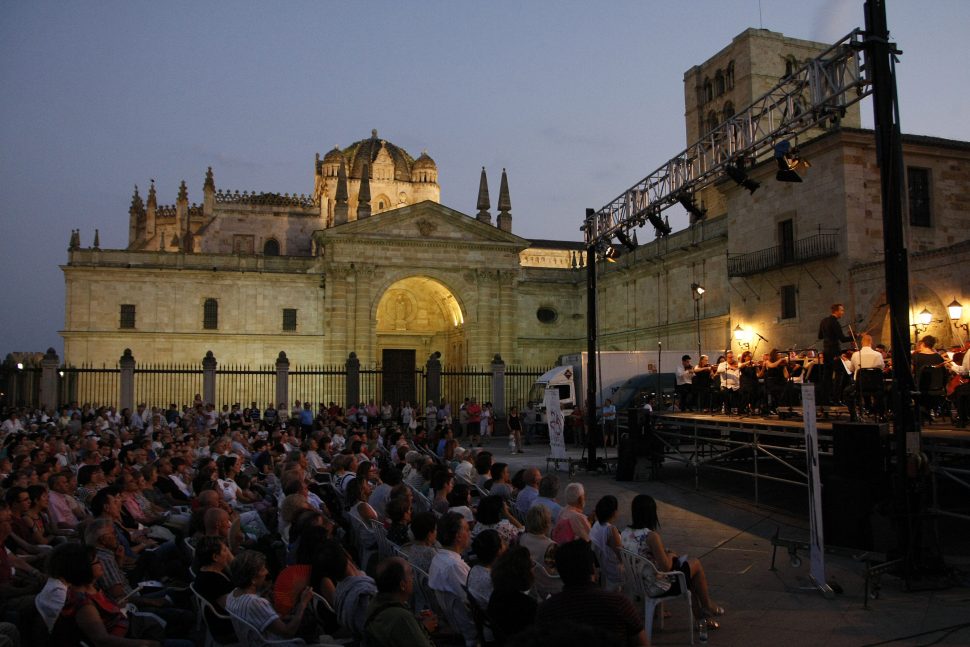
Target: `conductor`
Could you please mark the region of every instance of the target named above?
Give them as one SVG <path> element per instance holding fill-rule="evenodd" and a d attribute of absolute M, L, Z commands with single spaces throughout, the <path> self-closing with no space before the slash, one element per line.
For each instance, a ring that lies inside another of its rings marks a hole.
<path fill-rule="evenodd" d="M 841 382 L 841 378 L 845 371 L 841 358 L 841 343 L 851 341 L 853 337 L 844 335 L 839 321 L 844 314 L 845 310 L 844 305 L 839 302 L 831 306 L 831 314 L 821 320 L 818 333 L 818 339 L 823 340 L 823 360 L 820 384 L 819 405 L 831 405 L 833 389 L 839 387 L 835 380 Z"/>

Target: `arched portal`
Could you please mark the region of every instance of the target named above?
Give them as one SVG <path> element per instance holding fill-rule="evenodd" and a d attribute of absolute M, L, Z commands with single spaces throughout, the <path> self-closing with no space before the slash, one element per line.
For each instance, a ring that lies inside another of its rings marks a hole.
<path fill-rule="evenodd" d="M 413 276 L 398 281 L 389 286 L 382 295 L 378 304 L 376 314 L 377 356 L 386 366 L 390 354 L 384 351 L 406 351 L 413 354 L 417 363 L 423 363 L 431 353 L 437 351 L 441 353 L 441 363 L 447 365 L 464 365 L 467 350 L 464 323 L 465 318 L 461 305 L 453 293 L 439 281 L 425 276 Z"/>

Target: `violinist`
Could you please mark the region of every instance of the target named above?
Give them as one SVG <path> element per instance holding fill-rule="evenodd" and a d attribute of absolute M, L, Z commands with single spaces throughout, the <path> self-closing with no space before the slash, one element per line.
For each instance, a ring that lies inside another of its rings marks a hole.
<path fill-rule="evenodd" d="M 732 351 L 728 350 L 725 354 L 725 359 L 718 364 L 716 371 L 720 378 L 720 382 L 721 398 L 726 412 L 729 416 L 738 406 L 738 394 L 740 387 L 740 366 Z"/>
<path fill-rule="evenodd" d="M 957 428 L 966 428 L 970 422 L 970 381 L 966 381 L 966 378 L 970 378 L 970 343 L 964 345 L 959 362 L 955 360 L 950 364 L 951 370 L 957 375 L 961 376 L 965 380 L 952 390 L 950 396 L 956 405 L 958 418 L 955 424 Z"/>
<path fill-rule="evenodd" d="M 762 366 L 759 377 L 764 377 L 769 400 L 767 407 L 767 414 L 777 414 L 777 407 L 783 402 L 789 378 L 788 365 L 788 356 L 773 348 L 770 353 L 764 355 Z"/>
<path fill-rule="evenodd" d="M 929 382 L 933 377 L 934 369 L 945 366 L 949 361 L 939 354 L 935 348 L 937 341 L 933 335 L 926 335 L 917 342 L 916 350 L 912 357 L 913 373 L 915 380 L 915 384 L 921 393 L 919 397 L 919 406 L 921 418 L 924 422 L 930 423 L 932 419 L 932 411 L 936 403 L 935 397 L 926 392 L 930 386 Z"/>
<path fill-rule="evenodd" d="M 738 366 L 739 374 L 739 396 L 738 411 L 739 415 L 744 415 L 751 412 L 753 408 L 757 403 L 758 379 L 758 373 L 760 369 L 760 363 L 753 362 L 753 355 L 751 351 L 744 351 L 741 356 Z"/>
<path fill-rule="evenodd" d="M 712 394 L 711 389 L 714 375 L 716 372 L 717 367 L 710 364 L 708 355 L 701 355 L 698 364 L 693 370 L 693 378 L 692 382 L 695 401 L 697 405 L 698 410 L 709 412 L 711 408 L 711 398 Z"/>
<path fill-rule="evenodd" d="M 678 397 L 680 411 L 686 411 L 690 410 L 692 402 L 691 401 L 693 373 L 693 367 L 691 364 L 691 357 L 688 355 L 682 355 L 681 365 L 676 370 L 676 382 L 675 391 Z"/>

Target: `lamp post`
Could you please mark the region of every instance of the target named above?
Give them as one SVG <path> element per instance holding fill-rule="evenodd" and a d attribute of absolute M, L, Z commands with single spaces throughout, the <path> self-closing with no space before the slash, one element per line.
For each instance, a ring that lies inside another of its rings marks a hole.
<path fill-rule="evenodd" d="M 967 323 L 959 323 L 962 317 L 963 307 L 955 298 L 947 307 L 948 313 L 953 326 L 957 329 L 962 329 L 964 333 L 962 341 L 965 342 L 970 335 L 970 325 Z"/>
<path fill-rule="evenodd" d="M 733 336 L 739 347 L 746 350 L 750 349 L 749 334 L 738 324 L 733 331 Z"/>
<path fill-rule="evenodd" d="M 700 316 L 700 300 L 706 291 L 704 287 L 695 282 L 690 285 L 694 304 L 694 313 L 697 341 L 698 362 L 702 352 L 701 347 Z"/>

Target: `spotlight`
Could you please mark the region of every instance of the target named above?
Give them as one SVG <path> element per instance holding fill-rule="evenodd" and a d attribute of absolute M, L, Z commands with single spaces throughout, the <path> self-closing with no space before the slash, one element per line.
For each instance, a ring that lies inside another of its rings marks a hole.
<path fill-rule="evenodd" d="M 695 203 L 692 195 L 688 193 L 680 193 L 677 198 L 678 203 L 692 216 L 691 221 L 694 222 L 703 219 L 706 214 L 706 209 L 700 208 Z"/>
<path fill-rule="evenodd" d="M 727 165 L 725 169 L 726 174 L 735 182 L 739 185 L 747 189 L 751 195 L 759 188 L 760 183 L 749 178 L 743 169 L 743 164 L 739 162 L 738 165 Z"/>
<path fill-rule="evenodd" d="M 608 244 L 603 252 L 603 256 L 607 262 L 615 263 L 618 252 L 617 248 L 613 244 Z"/>
<path fill-rule="evenodd" d="M 803 182 L 797 171 L 805 171 L 812 165 L 806 160 L 799 158 L 797 148 L 791 146 L 791 144 L 788 140 L 784 140 L 775 145 L 774 150 L 775 157 L 778 167 L 778 171 L 776 175 L 776 180 L 783 182 Z"/>
<path fill-rule="evenodd" d="M 634 251 L 637 247 L 637 243 L 621 231 L 616 232 L 616 237 L 620 243 L 624 245 L 630 252 Z"/>
<path fill-rule="evenodd" d="M 658 212 L 652 210 L 647 214 L 647 218 L 656 231 L 659 236 L 669 236 L 671 232 L 670 226 L 660 216 Z"/>
<path fill-rule="evenodd" d="M 706 291 L 704 287 L 697 283 L 691 283 L 691 289 L 696 295 L 698 297 L 702 296 Z"/>

